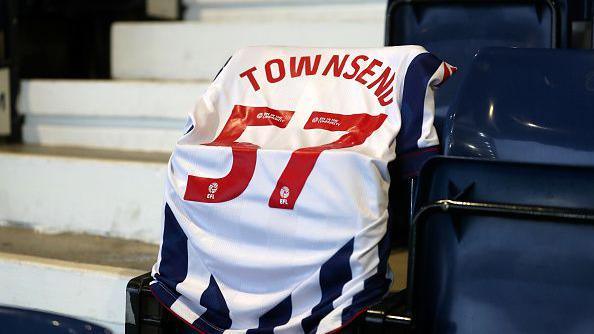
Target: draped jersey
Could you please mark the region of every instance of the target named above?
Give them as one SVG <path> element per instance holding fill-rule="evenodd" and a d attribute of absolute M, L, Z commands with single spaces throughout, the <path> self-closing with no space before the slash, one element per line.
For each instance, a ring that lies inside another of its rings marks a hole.
<path fill-rule="evenodd" d="M 414 175 L 422 162 L 437 152 L 438 139 L 434 126 L 434 89 L 456 70 L 417 45 L 384 48 L 350 49 L 276 47 L 249 47 L 236 52 L 202 96 L 189 116 L 185 133 L 177 142 L 169 162 L 164 198 L 162 239 L 158 259 L 152 270 L 151 291 L 162 304 L 197 331 L 203 333 L 327 333 L 343 327 L 386 294 L 393 277 L 387 263 L 390 243 L 388 229 L 388 189 L 390 182 L 388 163 L 396 159 L 401 176 Z"/>

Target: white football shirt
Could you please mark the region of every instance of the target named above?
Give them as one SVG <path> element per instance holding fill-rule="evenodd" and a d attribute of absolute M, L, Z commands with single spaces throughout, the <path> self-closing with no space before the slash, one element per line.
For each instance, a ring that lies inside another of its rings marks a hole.
<path fill-rule="evenodd" d="M 388 189 L 390 181 L 387 164 L 396 158 L 403 176 L 415 173 L 421 163 L 437 151 L 438 139 L 433 124 L 434 112 L 433 89 L 456 70 L 417 45 L 372 49 L 344 49 L 276 47 L 252 47 L 237 51 L 201 98 L 190 116 L 187 131 L 178 141 L 170 160 L 165 195 L 162 242 L 157 263 L 153 267 L 151 289 L 160 302 L 201 333 L 326 333 L 340 328 L 385 295 L 391 282 L 391 274 L 387 264 L 390 243 L 387 223 Z"/>

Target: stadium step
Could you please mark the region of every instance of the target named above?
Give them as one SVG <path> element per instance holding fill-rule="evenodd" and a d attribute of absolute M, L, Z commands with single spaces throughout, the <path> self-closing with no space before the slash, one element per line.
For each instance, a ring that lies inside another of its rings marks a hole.
<path fill-rule="evenodd" d="M 380 0 L 357 1 L 349 0 L 305 1 L 278 0 L 274 1 L 256 0 L 249 1 L 233 0 L 184 0 L 186 10 L 183 15 L 185 20 L 199 20 L 205 22 L 232 21 L 250 21 L 255 22 L 262 21 L 277 22 L 281 21 L 332 22 L 352 21 L 361 22 L 372 22 L 382 24 L 386 10 L 386 1 Z"/>
<path fill-rule="evenodd" d="M 125 288 L 127 283 L 131 278 L 149 271 L 157 256 L 158 246 L 141 242 L 114 238 L 66 233 L 49 235 L 18 227 L 0 227 L 0 285 L 12 287 L 0 293 L 0 304 L 30 308 L 59 313 L 87 320 L 109 328 L 117 334 L 124 334 L 124 323 L 126 311 Z M 406 281 L 405 265 L 407 257 L 405 250 L 394 250 L 389 260 L 395 271 L 395 282 L 391 289 L 395 291 L 403 288 Z"/>
<path fill-rule="evenodd" d="M 187 7 L 185 18 L 202 22 L 121 22 L 113 25 L 111 57 L 113 80 L 23 80 L 17 106 L 19 113 L 25 116 L 23 131 L 25 145 L 0 146 L 0 284 L 11 287 L 0 294 L 0 304 L 40 309 L 85 319 L 107 327 L 117 334 L 124 333 L 125 287 L 130 278 L 148 271 L 156 258 L 161 231 L 162 197 L 168 156 L 184 125 L 186 116 L 222 65 L 236 49 L 251 45 L 287 45 L 353 47 L 374 47 L 383 45 L 385 1 L 330 0 L 326 2 L 282 0 L 184 0 Z M 390 258 L 395 274 L 394 290 L 403 288 L 406 281 L 406 250 L 395 250 Z"/>
<path fill-rule="evenodd" d="M 87 320 L 109 328 L 117 334 L 124 334 L 125 306 L 125 286 L 131 278 L 148 271 L 156 258 L 158 246 L 135 241 L 94 236 L 69 234 L 48 235 L 37 233 L 32 230 L 12 227 L 0 227 L 0 285 L 7 287 L 0 295 L 0 304 L 51 311 Z"/>
<path fill-rule="evenodd" d="M 156 243 L 160 236 L 160 222 L 164 181 L 166 176 L 166 168 L 167 154 L 95 150 L 84 148 L 55 148 L 26 145 L 0 147 L 0 221 L 12 224 L 18 224 L 41 231 L 56 232 L 66 231 L 118 237 Z"/>
<path fill-rule="evenodd" d="M 18 106 L 19 113 L 25 116 L 23 131 L 24 143 L 59 146 L 71 146 L 123 150 L 170 152 L 176 140 L 180 135 L 188 112 L 192 110 L 198 99 L 208 86 L 209 82 L 169 81 L 88 80 L 36 80 L 22 80 Z"/>
<path fill-rule="evenodd" d="M 383 22 L 251 22 L 122 22 L 113 24 L 111 35 L 111 67 L 113 77 L 123 79 L 173 79 L 212 80 L 234 51 L 242 47 L 256 45 L 270 45 L 344 47 L 378 47 L 383 45 Z"/>

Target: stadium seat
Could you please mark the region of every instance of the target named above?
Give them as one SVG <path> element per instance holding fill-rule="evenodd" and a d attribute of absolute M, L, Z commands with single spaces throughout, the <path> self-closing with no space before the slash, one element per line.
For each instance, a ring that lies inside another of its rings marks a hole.
<path fill-rule="evenodd" d="M 109 334 L 112 332 L 104 328 L 94 324 L 61 315 L 33 310 L 10 307 L 4 306 L 0 306 L 0 322 L 2 325 L 0 332 L 5 333 L 34 334 L 69 334 L 76 333 L 99 334 Z"/>
<path fill-rule="evenodd" d="M 501 160 L 579 165 L 594 165 L 594 132 L 591 127 L 594 122 L 594 50 L 561 50 L 493 48 L 481 50 L 468 69 L 466 80 L 461 88 L 459 96 L 452 106 L 447 126 L 444 152 L 449 155 Z"/>
<path fill-rule="evenodd" d="M 503 0 L 481 1 L 455 0 L 394 0 L 389 3 L 386 20 L 386 45 L 395 45 L 418 44 L 426 47 L 429 51 L 460 69 L 436 95 L 437 118 L 436 123 L 439 132 L 448 108 L 465 76 L 466 68 L 473 56 L 480 48 L 494 46 L 533 48 L 552 48 L 558 45 L 558 36 L 556 28 L 557 14 L 550 0 L 513 1 Z"/>
<path fill-rule="evenodd" d="M 594 218 L 594 203 L 590 200 L 594 190 L 594 168 L 501 162 L 476 159 L 441 157 L 428 162 L 420 177 L 418 201 L 423 208 L 416 217 L 413 226 L 413 250 L 411 254 L 410 277 L 412 323 L 416 333 L 504 333 L 508 334 L 523 333 L 594 333 Z"/>

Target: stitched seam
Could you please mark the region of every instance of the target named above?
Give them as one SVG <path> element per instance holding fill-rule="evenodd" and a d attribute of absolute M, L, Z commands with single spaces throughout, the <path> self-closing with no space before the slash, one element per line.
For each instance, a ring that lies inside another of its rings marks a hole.
<path fill-rule="evenodd" d="M 185 319 L 178 314 L 174 312 L 171 308 L 167 306 L 163 303 L 158 295 L 153 288 L 151 283 L 150 288 L 151 292 L 160 305 L 170 312 L 173 315 L 182 321 L 188 326 L 192 329 L 196 331 L 201 334 L 206 334 L 205 332 L 200 329 L 196 328 L 195 326 Z"/>
<path fill-rule="evenodd" d="M 166 285 L 159 281 L 156 281 L 159 286 L 163 288 L 165 292 L 166 292 L 172 297 L 177 300 L 180 297 L 178 296 L 177 296 L 173 293 L 170 290 Z"/>

